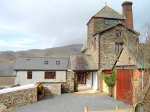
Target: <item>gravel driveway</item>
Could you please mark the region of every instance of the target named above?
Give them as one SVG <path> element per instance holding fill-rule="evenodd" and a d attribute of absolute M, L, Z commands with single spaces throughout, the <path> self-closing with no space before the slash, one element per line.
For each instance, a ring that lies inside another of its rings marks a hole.
<path fill-rule="evenodd" d="M 62 94 L 64 95 L 52 97 L 30 105 L 25 106 L 17 108 L 17 112 L 83 112 L 85 106 L 88 106 L 90 109 L 95 110 L 103 110 L 114 109 L 117 105 L 121 108 L 127 108 L 128 106 L 121 102 L 119 102 L 107 96 L 80 96 L 72 94 Z"/>

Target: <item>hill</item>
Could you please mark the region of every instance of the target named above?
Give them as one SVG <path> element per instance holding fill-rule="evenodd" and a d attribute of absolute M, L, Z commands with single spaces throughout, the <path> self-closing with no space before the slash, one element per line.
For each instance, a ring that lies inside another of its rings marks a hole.
<path fill-rule="evenodd" d="M 82 47 L 82 44 L 73 44 L 75 45 L 71 45 L 59 47 L 54 48 L 40 49 L 34 49 L 30 50 L 22 51 L 15 52 L 11 51 L 0 52 L 0 76 L 7 76 L 12 75 L 13 71 L 13 67 L 17 58 L 30 57 L 69 57 L 71 55 L 79 54 Z"/>

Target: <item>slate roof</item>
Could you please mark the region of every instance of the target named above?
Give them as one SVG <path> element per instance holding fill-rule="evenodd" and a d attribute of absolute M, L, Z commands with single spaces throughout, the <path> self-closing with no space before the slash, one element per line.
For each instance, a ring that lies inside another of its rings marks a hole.
<path fill-rule="evenodd" d="M 93 16 L 96 17 L 108 18 L 115 19 L 125 19 L 125 17 L 117 12 L 118 11 L 113 10 L 113 9 L 106 5 L 104 8 L 103 8 L 95 15 Z"/>
<path fill-rule="evenodd" d="M 90 70 L 93 71 L 91 70 L 95 71 L 93 70 L 98 70 L 98 68 L 96 62 L 93 61 L 95 60 L 91 57 L 93 56 L 87 55 L 81 54 L 83 55 L 79 55 L 71 56 L 70 61 L 71 59 L 70 64 L 71 62 L 71 69 L 74 71 Z"/>
<path fill-rule="evenodd" d="M 129 31 L 130 31 L 135 34 L 138 35 L 140 35 L 140 33 L 135 31 L 135 30 L 127 28 L 126 26 L 121 23 L 118 23 L 113 25 L 108 27 L 109 28 L 104 29 L 101 31 L 95 33 L 94 36 L 98 34 L 101 34 L 106 32 L 118 26 L 121 26 L 125 28 Z"/>
<path fill-rule="evenodd" d="M 69 62 L 69 58 L 57 58 L 51 57 L 53 58 L 49 57 L 51 58 L 20 58 L 17 60 L 16 61 L 15 68 L 13 69 L 18 70 L 67 70 L 68 68 Z"/>

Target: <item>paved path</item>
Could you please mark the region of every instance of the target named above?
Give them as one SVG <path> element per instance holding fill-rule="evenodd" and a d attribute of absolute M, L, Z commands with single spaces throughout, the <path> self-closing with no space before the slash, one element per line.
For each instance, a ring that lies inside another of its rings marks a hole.
<path fill-rule="evenodd" d="M 34 104 L 21 107 L 17 108 L 17 112 L 83 112 L 85 106 L 88 106 L 90 109 L 95 110 L 105 110 L 114 109 L 117 105 L 121 108 L 127 108 L 127 105 L 126 105 L 121 102 L 116 101 L 113 99 L 107 96 L 83 96 L 72 94 L 64 94 L 60 96 L 57 96 L 43 100 L 39 102 L 35 103 Z"/>

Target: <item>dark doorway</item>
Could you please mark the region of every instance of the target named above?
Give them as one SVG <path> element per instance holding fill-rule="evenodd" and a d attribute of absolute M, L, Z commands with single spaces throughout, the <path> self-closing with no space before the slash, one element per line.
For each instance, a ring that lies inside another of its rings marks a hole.
<path fill-rule="evenodd" d="M 86 73 L 84 72 L 80 72 L 78 73 L 77 74 L 77 78 L 78 84 L 86 84 Z"/>

